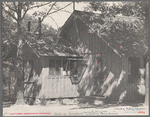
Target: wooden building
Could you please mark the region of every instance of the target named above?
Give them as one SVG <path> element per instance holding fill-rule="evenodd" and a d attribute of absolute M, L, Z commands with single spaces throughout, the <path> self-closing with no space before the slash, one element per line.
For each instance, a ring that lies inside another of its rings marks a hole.
<path fill-rule="evenodd" d="M 78 86 L 78 90 L 79 96 L 93 96 L 104 97 L 108 101 L 143 101 L 145 92 L 144 87 L 144 83 L 140 83 L 141 79 L 140 70 L 142 71 L 143 68 L 145 68 L 145 62 L 144 57 L 146 49 L 139 37 L 135 37 L 128 39 L 126 37 L 116 38 L 115 34 L 108 35 L 99 33 L 101 31 L 96 31 L 94 32 L 92 28 L 92 24 L 97 25 L 103 26 L 104 22 L 101 17 L 101 15 L 87 12 L 79 11 L 75 10 L 68 19 L 62 28 L 61 32 L 62 40 L 65 40 L 72 44 L 73 47 L 79 50 L 84 59 L 85 63 L 87 63 L 87 67 L 83 68 L 82 78 Z M 116 19 L 119 18 L 124 16 L 117 16 Z M 134 18 L 133 22 L 136 22 L 137 19 Z M 126 17 L 123 18 L 126 20 Z M 94 20 L 92 19 L 97 18 Z"/>
<path fill-rule="evenodd" d="M 58 98 L 76 97 L 77 91 L 75 84 L 74 86 L 75 81 L 69 77 L 70 73 L 70 71 L 72 68 L 72 63 L 70 63 L 70 60 L 79 60 L 83 58 L 76 52 L 76 51 L 71 48 L 59 43 L 50 36 L 42 37 L 42 35 L 40 39 L 36 39 L 35 37 L 29 37 L 28 41 L 25 41 L 22 47 L 23 51 L 23 56 L 24 86 L 24 98 L 30 99 L 33 98 L 45 99 Z M 16 56 L 17 50 L 17 46 L 13 44 L 12 43 L 12 47 L 8 53 L 5 57 L 5 60 L 11 58 L 11 57 L 15 58 Z"/>
<path fill-rule="evenodd" d="M 24 97 L 27 98 L 34 97 L 42 99 L 63 98 L 83 97 L 90 96 L 102 97 L 108 101 L 143 101 L 143 95 L 141 92 L 139 82 L 140 81 L 139 70 L 145 67 L 144 64 L 144 56 L 145 50 L 142 46 L 135 44 L 137 45 L 133 46 L 135 41 L 131 39 L 126 41 L 122 40 L 115 41 L 112 36 L 111 40 L 105 35 L 99 35 L 100 32 L 92 33 L 90 25 L 92 18 L 91 16 L 96 14 L 85 12 L 77 11 L 75 10 L 68 19 L 64 25 L 61 29 L 61 38 L 58 42 L 49 36 L 50 37 L 42 37 L 39 39 L 29 39 L 24 43 L 23 48 L 24 70 Z M 17 49 L 14 45 L 7 56 L 8 58 L 13 55 L 17 55 L 14 53 Z M 97 23 L 103 24 L 103 20 L 98 17 Z"/>

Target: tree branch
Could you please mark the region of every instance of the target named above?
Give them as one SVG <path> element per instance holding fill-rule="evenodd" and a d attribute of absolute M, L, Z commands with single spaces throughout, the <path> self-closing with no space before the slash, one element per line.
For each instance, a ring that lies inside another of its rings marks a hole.
<path fill-rule="evenodd" d="M 30 9 L 38 7 L 40 7 L 50 4 L 52 2 L 48 2 L 48 3 L 37 5 L 30 7 L 28 8 Z"/>
<path fill-rule="evenodd" d="M 53 7 L 57 2 L 56 2 L 54 3 L 53 3 L 51 7 L 46 14 L 46 16 L 45 14 L 41 20 L 41 24 L 43 21 L 52 9 Z M 34 32 L 35 33 L 39 27 L 39 24 Z"/>
<path fill-rule="evenodd" d="M 44 15 L 42 21 L 41 19 L 41 23 L 46 17 L 47 16 L 51 14 L 55 13 L 63 9 L 72 4 L 72 2 L 61 8 L 57 10 L 50 13 L 49 13 L 53 7 L 56 3 L 56 1 L 51 7 L 47 13 L 48 14 Z M 39 24 L 34 32 L 34 34 L 37 30 L 39 26 Z M 51 16 L 51 18 L 54 22 L 54 18 L 53 20 Z"/>
<path fill-rule="evenodd" d="M 17 7 L 15 3 L 16 2 L 13 2 L 15 9 L 17 12 Z"/>
<path fill-rule="evenodd" d="M 71 12 L 66 10 L 61 10 L 64 12 L 71 14 Z"/>
<path fill-rule="evenodd" d="M 9 9 L 15 12 L 16 12 L 18 11 L 12 8 L 7 4 L 5 4 Z"/>
<path fill-rule="evenodd" d="M 9 12 L 10 11 L 4 10 L 6 9 L 2 7 L 4 11 L 10 15 L 11 17 L 17 21 L 17 18 Z"/>
<path fill-rule="evenodd" d="M 66 12 L 71 14 L 71 12 L 70 11 L 62 10 L 60 10 Z M 53 8 L 55 10 L 59 10 L 59 8 L 55 5 L 57 9 Z"/>
<path fill-rule="evenodd" d="M 29 9 L 25 10 L 23 15 L 21 19 L 22 20 L 23 20 L 26 14 Z"/>
<path fill-rule="evenodd" d="M 49 16 L 54 22 L 57 26 L 58 29 L 59 26 L 58 25 L 55 21 L 51 16 Z"/>
<path fill-rule="evenodd" d="M 59 9 L 48 14 L 49 15 L 59 11 L 63 9 L 72 4 L 73 3 L 69 3 L 69 4 Z"/>
<path fill-rule="evenodd" d="M 47 15 L 44 15 L 41 21 L 42 22 L 46 17 L 52 9 L 53 7 L 57 2 L 54 2 L 56 3 L 52 4 L 51 8 L 50 8 L 46 14 Z"/>

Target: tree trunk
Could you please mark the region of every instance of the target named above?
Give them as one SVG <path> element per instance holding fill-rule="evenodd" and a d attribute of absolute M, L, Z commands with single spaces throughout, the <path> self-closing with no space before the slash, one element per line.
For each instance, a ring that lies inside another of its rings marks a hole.
<path fill-rule="evenodd" d="M 145 93 L 145 100 L 144 104 L 145 106 L 149 106 L 149 62 L 147 62 L 146 67 L 146 73 L 145 86 L 145 90 L 146 88 Z"/>
<path fill-rule="evenodd" d="M 24 88 L 23 75 L 23 65 L 22 50 L 22 46 L 23 42 L 22 33 L 21 23 L 22 23 L 21 15 L 22 3 L 18 2 L 18 12 L 17 16 L 18 14 L 17 27 L 18 29 L 17 33 L 17 37 L 19 41 L 18 40 L 17 53 L 16 62 L 17 60 L 16 65 L 17 63 L 16 67 L 16 71 L 17 75 L 16 74 L 17 80 L 16 88 L 17 92 L 17 99 L 16 104 L 25 104 L 24 99 L 23 92 Z"/>

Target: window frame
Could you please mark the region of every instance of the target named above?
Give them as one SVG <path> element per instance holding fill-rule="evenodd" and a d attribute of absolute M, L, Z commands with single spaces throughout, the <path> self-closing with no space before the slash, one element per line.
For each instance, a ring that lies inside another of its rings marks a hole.
<path fill-rule="evenodd" d="M 63 68 L 62 63 L 63 65 L 63 62 L 61 58 L 52 58 L 54 59 L 49 59 L 49 75 L 52 76 L 62 76 L 62 74 L 61 71 L 62 73 L 61 68 Z M 50 67 L 51 69 L 50 62 L 50 61 L 54 61 L 54 73 L 52 74 L 50 74 L 50 69 L 51 71 Z M 56 62 L 57 63 L 56 61 L 60 61 L 60 66 L 57 68 L 59 68 L 59 72 L 61 73 L 57 74 L 56 72 L 57 72 L 56 68 L 57 70 L 56 64 L 57 66 Z"/>
<path fill-rule="evenodd" d="M 66 70 L 65 68 L 66 74 L 66 75 L 70 77 L 72 84 L 77 84 L 81 81 L 81 77 L 79 80 L 80 75 L 79 77 L 79 71 L 76 72 L 78 73 L 73 75 L 71 73 L 72 69 L 71 71 L 71 66 L 70 66 L 72 61 L 76 61 L 77 62 L 76 67 L 77 70 L 79 69 L 80 63 L 81 62 L 85 60 L 82 58 L 69 58 L 65 59 L 67 64 L 68 61 L 68 63 Z M 74 79 L 79 78 L 76 80 Z M 64 64 L 63 63 L 63 65 L 64 65 Z M 64 66 L 63 67 L 64 69 Z M 68 75 L 68 73 L 69 73 L 69 74 Z"/>

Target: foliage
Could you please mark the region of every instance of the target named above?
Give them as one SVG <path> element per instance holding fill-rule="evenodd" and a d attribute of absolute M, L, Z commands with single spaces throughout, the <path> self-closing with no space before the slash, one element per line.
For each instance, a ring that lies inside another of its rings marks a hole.
<path fill-rule="evenodd" d="M 23 31 L 27 31 L 28 21 L 32 22 L 31 23 L 30 26 L 31 30 L 30 28 L 30 33 L 34 34 L 37 32 L 35 32 L 37 28 L 39 23 L 37 18 L 34 17 L 27 14 L 24 18 L 22 22 L 22 27 Z M 54 29 L 50 26 L 46 24 L 41 23 L 42 27 L 41 25 L 41 31 L 42 35 L 46 35 L 44 36 L 48 35 L 47 36 L 57 35 L 57 30 Z"/>
<path fill-rule="evenodd" d="M 16 41 L 14 42 L 17 46 L 17 55 L 15 59 L 16 73 L 17 81 L 16 85 L 17 95 L 17 100 L 16 104 L 21 104 L 19 103 L 25 104 L 23 98 L 23 87 L 24 89 L 23 80 L 23 61 L 22 50 L 22 46 L 26 40 L 27 40 L 30 35 L 26 29 L 27 20 L 25 20 L 25 16 L 28 19 L 30 19 L 30 17 L 26 16 L 27 12 L 32 9 L 42 7 L 48 5 L 48 11 L 41 11 L 40 14 L 35 14 L 38 16 L 42 17 L 42 19 L 40 23 L 49 15 L 58 12 L 71 4 L 73 3 L 70 3 L 67 5 L 61 8 L 57 7 L 56 2 L 51 1 L 47 2 L 33 2 L 27 1 L 29 2 L 2 2 L 2 5 L 3 15 L 7 14 L 11 19 L 2 27 L 5 29 L 9 28 L 8 29 L 9 32 L 13 32 L 12 29 L 12 27 L 7 27 L 7 26 L 9 23 L 10 22 L 13 24 L 15 24 L 14 28 L 14 32 L 13 35 L 10 35 L 11 40 Z M 51 35 L 53 34 L 54 38 L 57 33 L 53 29 L 48 27 L 45 25 L 43 30 L 45 35 L 49 35 L 49 31 L 47 30 L 50 30 Z M 35 26 L 34 26 L 32 30 L 35 30 L 35 32 L 39 29 L 39 25 Z M 33 18 L 31 18 L 33 24 L 37 23 L 35 22 L 37 21 Z M 7 34 L 2 34 L 5 36 L 5 40 L 8 40 Z M 16 22 L 14 23 L 11 22 Z M 36 31 L 35 29 L 36 26 Z M 5 25 L 6 27 L 4 27 Z M 4 40 L 3 42 L 5 42 Z M 11 42 L 13 41 L 9 41 Z M 34 20 L 36 21 L 33 21 Z M 6 30 L 5 31 L 6 33 Z"/>
<path fill-rule="evenodd" d="M 84 9 L 87 11 L 100 11 L 104 16 L 108 15 L 106 16 L 121 14 L 125 16 L 137 16 L 143 19 L 149 18 L 148 17 L 148 1 L 140 1 L 130 2 L 128 1 L 124 2 L 126 1 L 122 2 L 110 2 L 99 1 L 95 2 L 90 2 L 88 7 Z"/>
<path fill-rule="evenodd" d="M 12 18 L 7 14 L 3 12 L 2 13 L 2 46 L 3 44 L 2 49 L 2 57 L 4 57 L 6 53 L 7 53 L 10 48 L 11 43 L 15 41 L 12 39 L 13 32 L 15 31 L 16 23 L 12 22 Z"/>
<path fill-rule="evenodd" d="M 99 15 L 103 21 L 105 23 L 99 23 L 95 20 L 97 20 L 96 16 L 91 15 L 92 22 L 90 25 L 90 31 L 99 33 L 100 36 L 107 35 L 107 38 L 109 38 L 114 41 L 116 40 L 121 42 L 120 38 L 122 41 L 126 42 L 126 40 L 130 40 L 128 41 L 129 43 L 131 39 L 135 39 L 134 40 L 136 44 L 137 45 L 141 44 L 143 49 L 144 47 L 147 53 L 148 51 L 148 8 L 148 3 L 147 1 L 129 2 L 111 2 L 111 4 L 108 2 L 104 2 L 100 1 L 98 2 L 90 2 L 88 7 L 84 10 L 91 11 L 98 11 L 102 14 Z M 122 46 L 120 43 L 120 47 Z"/>

